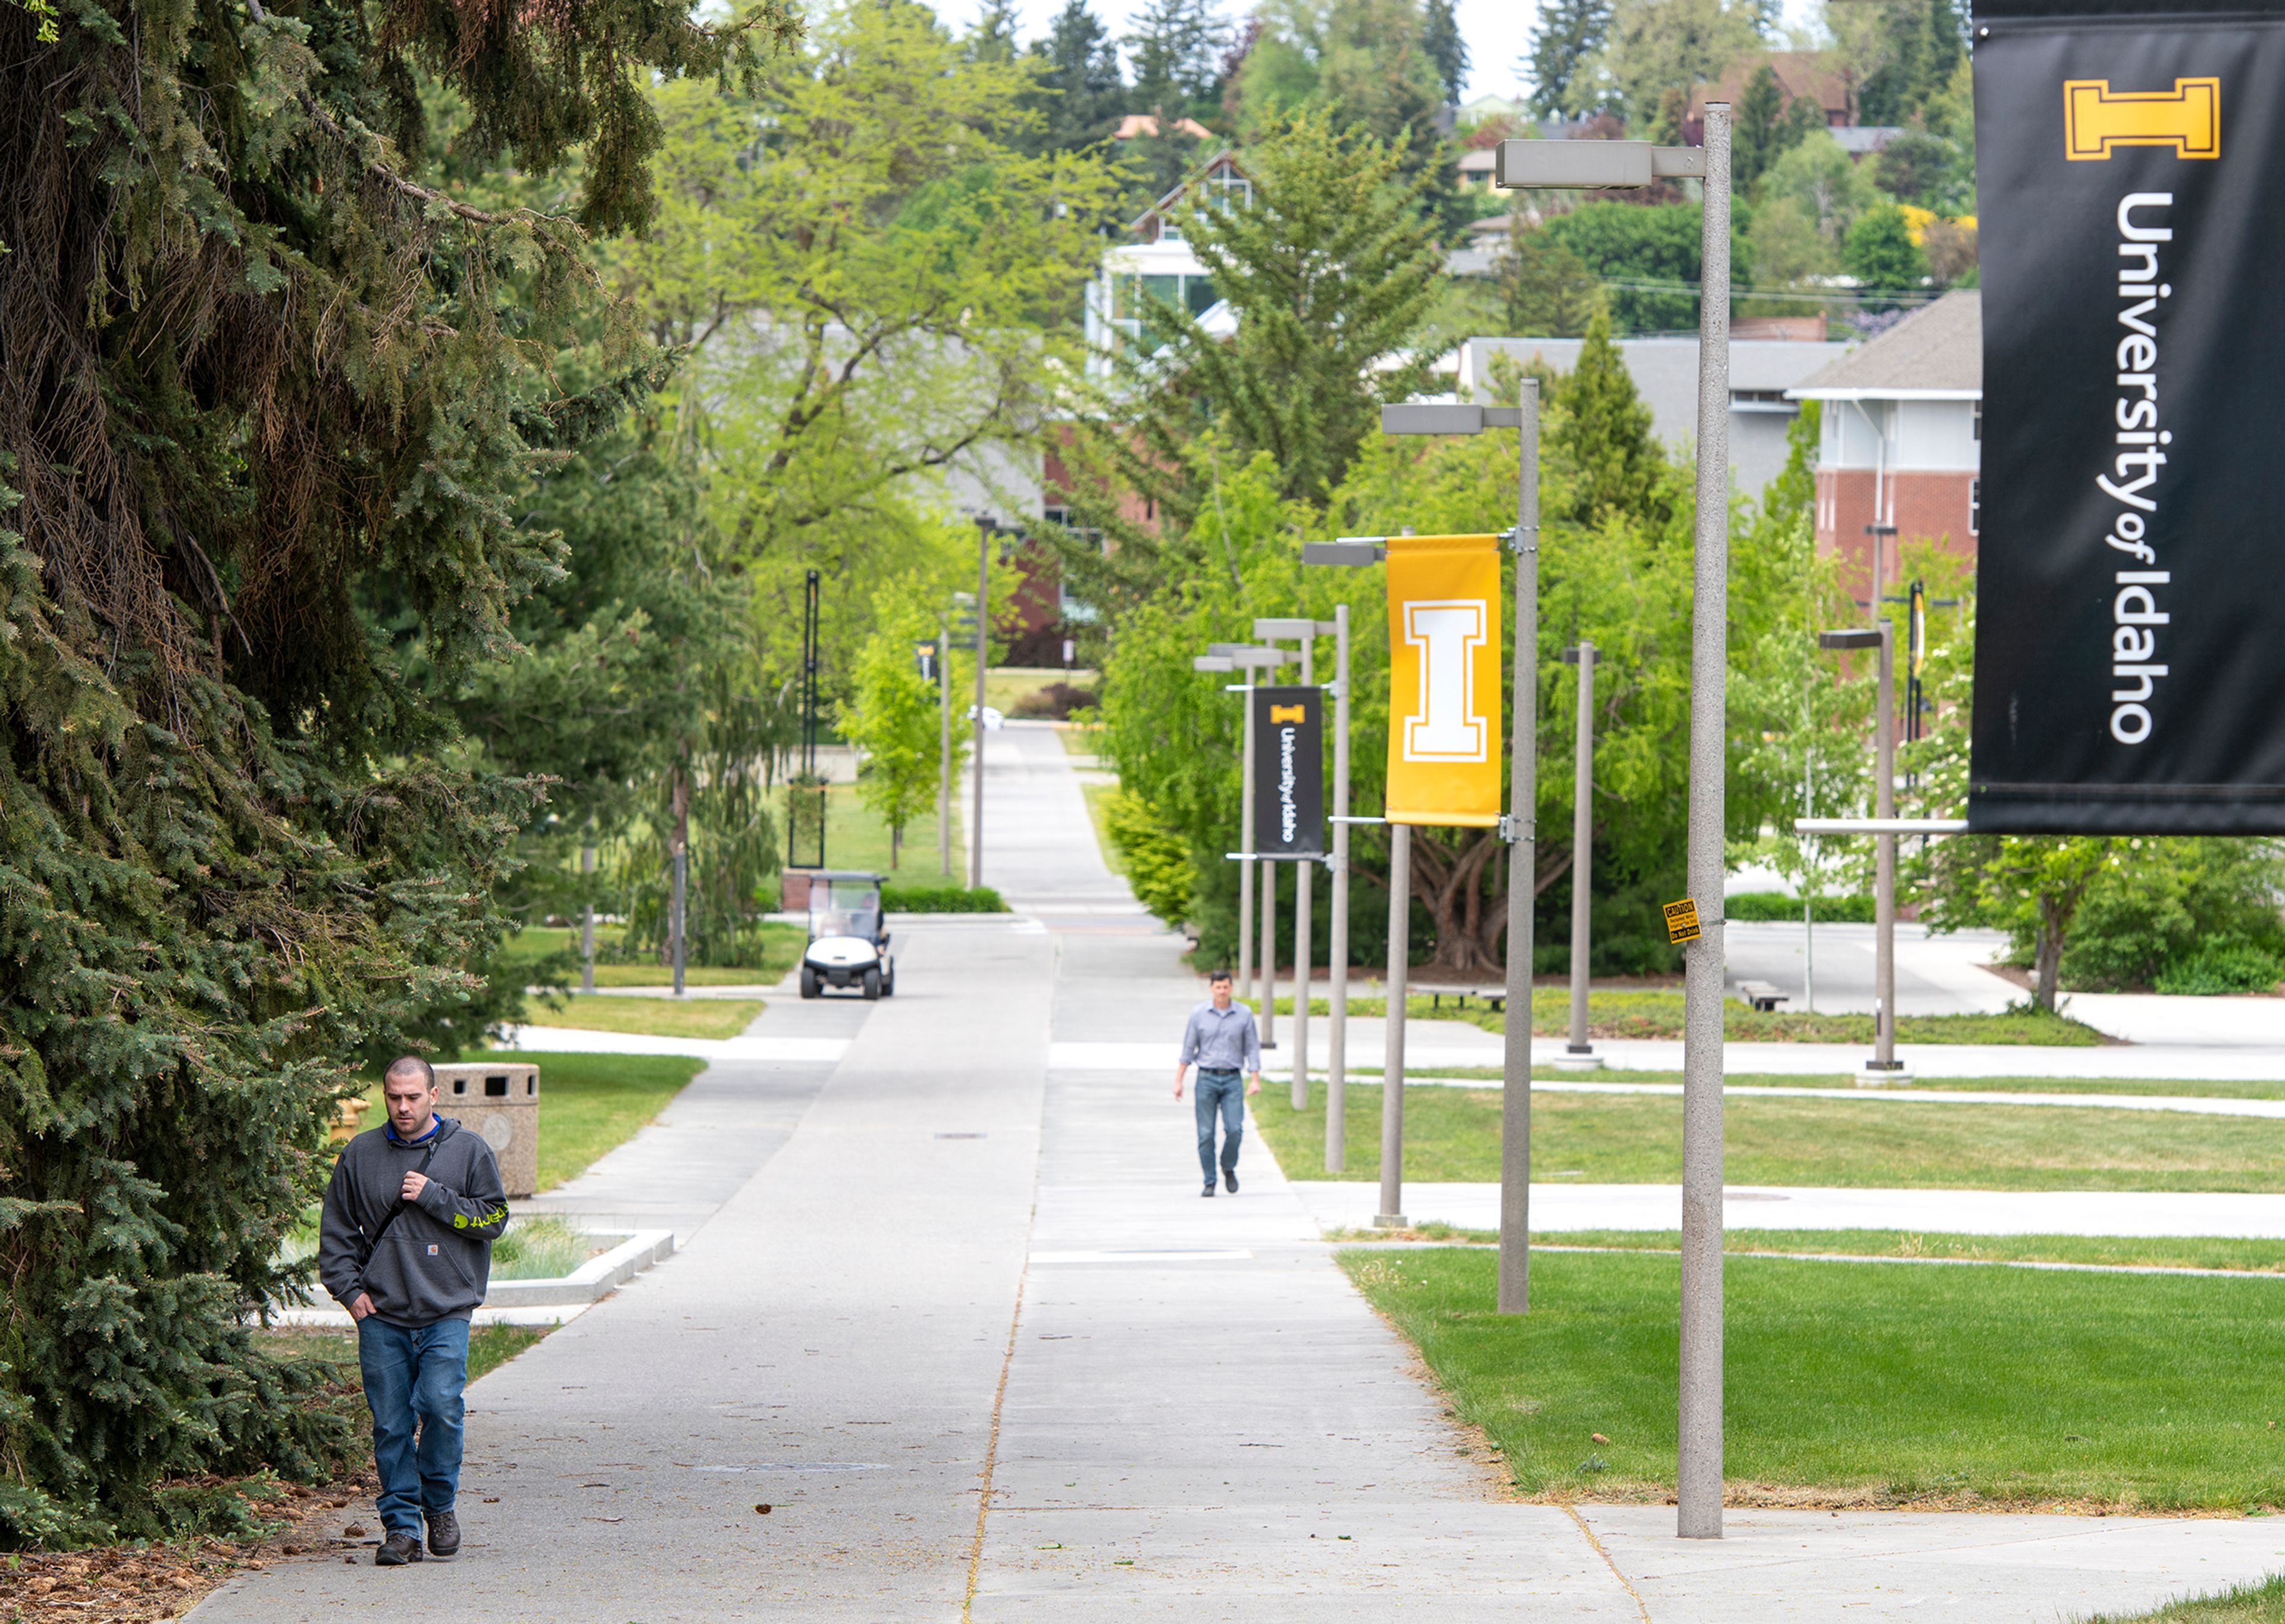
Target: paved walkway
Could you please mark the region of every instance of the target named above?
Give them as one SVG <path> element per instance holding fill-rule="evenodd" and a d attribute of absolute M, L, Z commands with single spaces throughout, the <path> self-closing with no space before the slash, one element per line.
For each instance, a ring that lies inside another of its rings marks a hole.
<path fill-rule="evenodd" d="M 748 1035 L 734 1044 L 840 1044 L 834 1055 L 726 1051 L 664 1118 L 552 1200 L 582 1214 L 664 1217 L 689 1230 L 683 1251 L 472 1389 L 461 1558 L 391 1573 L 314 1556 L 239 1577 L 196 1611 L 200 1620 L 324 1620 L 427 1614 L 459 1620 L 1738 1620 L 2051 1619 L 2255 1577 L 2285 1556 L 2273 1523 L 1733 1513 L 1720 1545 L 1679 1543 L 1668 1507 L 1566 1509 L 1503 1503 L 1398 1339 L 1347 1285 L 1307 1203 L 1329 1186 L 1287 1185 L 1255 1142 L 1237 1197 L 1197 1198 L 1190 1110 L 1168 1098 L 1165 1049 L 1155 1075 L 1064 1063 L 1073 1043 L 1158 1044 L 1197 993 L 1178 948 L 1104 883 L 1085 823 L 1072 824 L 1069 774 L 1013 728 L 986 749 L 987 831 L 1005 828 L 1026 850 L 987 858 L 986 879 L 1039 903 L 1078 898 L 1047 924 L 936 924 L 907 935 L 897 998 Z"/>

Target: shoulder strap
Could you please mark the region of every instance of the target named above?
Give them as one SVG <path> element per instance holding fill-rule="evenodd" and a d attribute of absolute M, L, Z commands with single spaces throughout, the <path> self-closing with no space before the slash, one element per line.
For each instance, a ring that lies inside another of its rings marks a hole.
<path fill-rule="evenodd" d="M 397 1203 L 384 1218 L 365 1243 L 365 1257 L 368 1261 L 379 1242 L 406 1209 L 406 1204 L 400 1196 Z M 442 1136 L 440 1125 L 436 1134 L 425 1150 L 417 1171 L 425 1176 L 431 1163 Z"/>

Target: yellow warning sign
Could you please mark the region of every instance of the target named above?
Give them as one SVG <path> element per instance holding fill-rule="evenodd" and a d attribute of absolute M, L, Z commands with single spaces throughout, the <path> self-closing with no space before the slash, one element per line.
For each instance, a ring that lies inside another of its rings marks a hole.
<path fill-rule="evenodd" d="M 1694 899 L 1685 898 L 1664 906 L 1663 912 L 1670 945 L 1679 945 L 1700 938 L 1702 934 Z"/>

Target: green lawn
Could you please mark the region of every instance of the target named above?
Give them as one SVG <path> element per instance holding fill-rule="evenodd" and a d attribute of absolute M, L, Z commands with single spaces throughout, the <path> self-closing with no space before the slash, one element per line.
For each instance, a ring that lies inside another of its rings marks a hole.
<path fill-rule="evenodd" d="M 654 1119 L 673 1096 L 705 1067 L 705 1062 L 695 1057 L 570 1053 L 538 1053 L 528 1056 L 540 1067 L 541 1088 L 538 1183 L 543 1191 L 569 1181 Z M 377 1078 L 365 1092 L 369 1108 L 361 1126 L 369 1129 L 386 1121 Z"/>
<path fill-rule="evenodd" d="M 2259 1099 L 2285 1099 L 2285 1081 L 2259 1079 L 2118 1079 L 2035 1077 L 1937 1078 L 1915 1076 L 1906 1087 L 1916 1091 L 2118 1094 Z M 1682 1072 L 1614 1069 L 1582 1073 L 1542 1064 L 1533 1071 L 1536 1081 L 1681 1084 Z M 1856 1089 L 1854 1073 L 1799 1074 L 1743 1074 L 1727 1075 L 1726 1086 Z M 1497 1067 L 1454 1067 L 1411 1068 L 1409 1077 L 1499 1081 L 1504 1072 Z M 1347 1076 L 1378 1078 L 1379 1070 L 1352 1068 Z"/>
<path fill-rule="evenodd" d="M 1867 1100 L 1730 1098 L 1725 1106 L 1725 1180 L 1735 1185 L 2017 1189 L 2285 1191 L 2285 1121 L 2034 1106 L 1908 1104 Z M 1679 1096 L 1548 1094 L 1534 1096 L 1533 1177 L 1540 1181 L 1674 1183 L 1680 1180 L 1682 1101 Z M 1405 1090 L 1406 1179 L 1437 1182 L 1497 1180 L 1502 1095 L 1496 1091 L 1418 1085 Z M 1252 1102 L 1256 1118 L 1290 1179 L 1378 1179 L 1381 1087 L 1354 1082 L 1347 1087 L 1348 1169 L 1338 1176 L 1323 1173 L 1324 1089 L 1313 1088 L 1309 1110 L 1293 1112 L 1284 1090 L 1266 1088 Z"/>
<path fill-rule="evenodd" d="M 807 938 L 804 926 L 766 922 L 760 928 L 764 948 L 761 963 L 742 967 L 686 967 L 686 985 L 710 986 L 769 985 L 780 980 L 797 961 Z M 577 929 L 531 927 L 509 941 L 502 952 L 503 965 L 533 965 L 548 955 L 577 948 L 579 933 Z M 671 985 L 671 967 L 653 962 L 614 964 L 598 962 L 594 972 L 599 988 Z M 570 985 L 577 986 L 579 974 L 576 960 L 566 976 Z M 599 926 L 599 949 L 608 932 Z"/>
<path fill-rule="evenodd" d="M 2048 1235 L 1989 1236 L 1874 1229 L 1771 1230 L 1732 1228 L 1724 1232 L 1725 1251 L 1735 1254 L 1761 1252 L 1965 1259 L 1990 1262 L 2034 1261 L 2155 1267 L 2219 1269 L 2265 1274 L 2285 1274 L 2285 1242 L 2222 1237 L 2143 1237 Z M 1587 1231 L 1534 1233 L 1533 1243 L 1633 1251 L 1677 1251 L 1679 1231 Z M 1494 1231 L 1448 1232 L 1452 1238 L 1489 1243 L 1497 1239 Z"/>
<path fill-rule="evenodd" d="M 2268 1283 L 1966 1268 L 1917 1268 L 1737 1257 L 1725 1266 L 1726 1475 L 1732 1485 L 1817 1490 L 1860 1503 L 2071 1503 L 2121 1509 L 2237 1508 L 2285 1504 L 2285 1435 L 2269 1424 L 2285 1415 L 2273 1375 L 2285 1353 L 2285 1319 Z M 1533 1259 L 1531 1314 L 1519 1318 L 1495 1314 L 1496 1255 L 1486 1250 L 1425 1248 L 1411 1252 L 1347 1250 L 1339 1257 L 1364 1294 L 1415 1342 L 1461 1418 L 1485 1429 L 1526 1494 L 1628 1499 L 1671 1493 L 1676 1441 L 1677 1259 L 1670 1257 L 1545 1252 Z"/>
<path fill-rule="evenodd" d="M 2263 1582 L 2171 1602 L 2152 1612 L 2130 1615 L 2106 1613 L 2091 1617 L 2085 1624 L 2285 1624 L 2285 1575 L 2273 1575 Z"/>
<path fill-rule="evenodd" d="M 1899 1042 L 2092 1047 L 2104 1041 L 2098 1031 L 2069 1018 L 2028 1009 L 1996 1016 L 1899 1016 L 1896 1032 Z M 1589 1034 L 1599 1039 L 1680 1039 L 1684 996 L 1678 989 L 1590 991 Z M 1725 1037 L 1739 1041 L 1870 1042 L 1874 1039 L 1872 1016 L 1758 1012 L 1739 1000 L 1728 1000 L 1724 1010 Z M 1408 1018 L 1459 1020 L 1497 1033 L 1505 1031 L 1504 1016 L 1472 1001 L 1464 1010 L 1447 992 L 1440 1006 L 1428 994 L 1412 993 L 1407 998 Z M 1545 1037 L 1568 1033 L 1568 991 L 1559 987 L 1534 988 L 1534 1032 Z M 1351 996 L 1347 1008 L 1354 1016 L 1381 1016 L 1386 1012 L 1386 997 Z M 1330 1014 L 1330 1000 L 1312 998 L 1312 1015 Z M 1292 998 L 1281 997 L 1276 1006 L 1279 1014 L 1292 1014 Z"/>
<path fill-rule="evenodd" d="M 708 999 L 680 1000 L 651 997 L 615 997 L 599 994 L 569 996 L 558 1007 L 536 997 L 526 1000 L 524 1023 L 538 1026 L 686 1038 L 726 1039 L 738 1036 L 766 1008 L 758 1000 Z"/>
<path fill-rule="evenodd" d="M 1108 823 L 1108 799 L 1119 792 L 1119 786 L 1115 783 L 1088 783 L 1081 786 L 1095 835 L 1105 865 L 1113 875 L 1124 875 L 1123 863 L 1110 834 Z M 1291 1000 L 1283 1000 L 1283 1005 L 1290 1005 Z"/>

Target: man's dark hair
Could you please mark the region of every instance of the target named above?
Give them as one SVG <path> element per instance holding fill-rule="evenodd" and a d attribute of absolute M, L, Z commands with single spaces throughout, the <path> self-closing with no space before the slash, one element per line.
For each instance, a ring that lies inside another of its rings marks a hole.
<path fill-rule="evenodd" d="M 404 1055 L 392 1062 L 384 1072 L 384 1081 L 403 1073 L 417 1070 L 428 1088 L 434 1092 L 437 1086 L 434 1067 L 427 1059 L 416 1055 Z"/>
<path fill-rule="evenodd" d="M 1218 969 L 1210 973 L 1208 977 L 1209 985 L 1218 982 L 1231 982 L 1233 978 L 1231 972 L 1226 969 Z"/>

